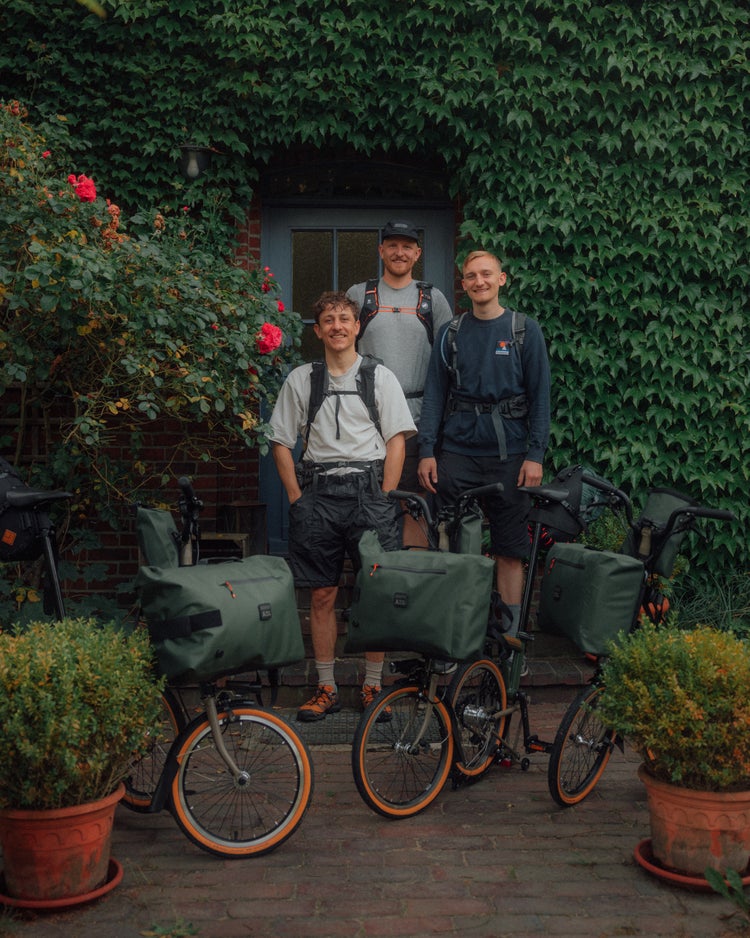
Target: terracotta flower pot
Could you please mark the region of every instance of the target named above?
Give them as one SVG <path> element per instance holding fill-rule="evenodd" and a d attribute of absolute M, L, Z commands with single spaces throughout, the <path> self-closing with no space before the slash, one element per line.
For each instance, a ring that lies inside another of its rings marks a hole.
<path fill-rule="evenodd" d="M 99 801 L 79 806 L 48 810 L 0 810 L 0 844 L 2 848 L 6 894 L 14 898 L 34 901 L 63 899 L 88 894 L 99 888 L 106 881 L 109 869 L 111 838 L 115 809 L 125 790 L 122 783 L 113 794 Z"/>
<path fill-rule="evenodd" d="M 719 792 L 697 791 L 655 780 L 641 765 L 637 773 L 646 787 L 651 827 L 651 848 L 654 858 L 666 868 L 702 877 L 706 868 L 711 867 L 722 873 L 732 869 L 742 875 L 746 872 L 750 863 L 750 792 Z"/>

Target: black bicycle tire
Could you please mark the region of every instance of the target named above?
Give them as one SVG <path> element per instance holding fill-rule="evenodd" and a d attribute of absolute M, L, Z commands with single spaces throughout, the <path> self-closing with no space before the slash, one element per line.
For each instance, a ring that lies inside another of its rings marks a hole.
<path fill-rule="evenodd" d="M 496 663 L 490 658 L 483 658 L 460 666 L 453 677 L 448 692 L 448 698 L 456 715 L 456 720 L 461 732 L 461 746 L 456 748 L 463 749 L 464 759 L 455 758 L 455 769 L 463 776 L 477 780 L 483 776 L 494 763 L 497 750 L 504 733 L 507 717 L 503 716 L 500 720 L 490 719 L 489 713 L 507 709 L 507 692 L 502 672 Z M 481 711 L 486 711 L 487 715 L 480 724 L 464 718 L 469 705 L 474 705 Z M 465 693 L 469 679 L 481 670 L 485 673 L 480 685 L 469 693 Z"/>
<path fill-rule="evenodd" d="M 364 713 L 355 732 L 352 747 L 352 771 L 359 794 L 368 806 L 383 817 L 395 820 L 413 816 L 424 810 L 436 799 L 450 774 L 454 744 L 449 713 L 444 703 L 438 700 L 427 701 L 418 685 L 402 685 L 382 690 Z M 421 732 L 426 718 L 430 721 L 428 729 L 417 751 L 409 744 L 407 735 L 413 729 Z M 390 708 L 390 718 L 384 720 L 382 714 Z M 430 716 L 426 717 L 426 707 L 430 709 Z"/>
<path fill-rule="evenodd" d="M 248 771 L 248 781 L 238 786 L 212 741 L 212 734 L 207 715 L 201 714 L 188 725 L 175 744 L 178 767 L 171 782 L 171 808 L 176 821 L 189 840 L 208 853 L 227 858 L 243 858 L 264 855 L 284 843 L 299 827 L 312 799 L 313 789 L 313 765 L 307 744 L 284 718 L 272 711 L 241 701 L 220 711 L 218 717 L 224 743 L 239 768 Z"/>
<path fill-rule="evenodd" d="M 569 706 L 558 728 L 548 766 L 548 787 L 553 799 L 563 808 L 581 803 L 596 787 L 608 763 L 616 738 L 614 731 L 599 721 L 596 711 L 599 697 L 603 690 L 603 685 L 595 683 L 585 688 Z"/>
<path fill-rule="evenodd" d="M 186 723 L 184 710 L 176 695 L 167 687 L 162 691 L 161 699 L 163 710 L 171 726 L 170 731 L 166 730 L 166 722 L 163 723 L 147 752 L 131 764 L 131 773 L 125 780 L 125 793 L 122 799 L 122 804 L 131 810 L 141 813 L 150 813 L 154 793 L 164 768 L 170 747 Z"/>

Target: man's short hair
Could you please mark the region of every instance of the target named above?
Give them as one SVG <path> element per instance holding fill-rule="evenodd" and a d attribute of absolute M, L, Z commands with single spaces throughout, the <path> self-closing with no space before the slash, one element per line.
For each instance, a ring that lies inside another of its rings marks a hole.
<path fill-rule="evenodd" d="M 501 271 L 503 270 L 502 261 L 494 254 L 485 250 L 475 250 L 468 255 L 464 260 L 462 266 L 462 274 L 468 264 L 474 260 L 481 257 L 488 257 L 497 263 Z"/>
<path fill-rule="evenodd" d="M 312 308 L 312 312 L 315 322 L 318 323 L 323 312 L 331 308 L 337 308 L 342 307 L 351 311 L 355 320 L 359 320 L 360 309 L 356 303 L 342 291 L 327 291 L 322 294 L 314 304 Z"/>

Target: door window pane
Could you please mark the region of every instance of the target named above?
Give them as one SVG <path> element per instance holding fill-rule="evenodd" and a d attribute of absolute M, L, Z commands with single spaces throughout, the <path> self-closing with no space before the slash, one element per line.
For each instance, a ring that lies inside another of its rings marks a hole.
<path fill-rule="evenodd" d="M 332 289 L 333 273 L 333 230 L 297 230 L 292 232 L 292 309 L 298 313 L 305 319 L 309 319 L 311 306 L 323 292 Z"/>
<path fill-rule="evenodd" d="M 311 306 L 323 292 L 335 289 L 345 291 L 352 285 L 379 276 L 382 272 L 378 251 L 380 240 L 380 228 L 291 230 L 292 244 L 292 309 L 301 315 L 305 323 L 301 343 L 301 351 L 305 362 L 322 358 L 323 348 L 312 329 Z M 413 279 L 423 279 L 424 259 L 423 254 L 413 269 Z M 423 231 L 419 230 L 420 242 L 423 243 Z"/>
<path fill-rule="evenodd" d="M 337 234 L 337 255 L 338 265 L 337 289 L 345 291 L 354 284 L 365 281 L 379 274 L 379 261 L 378 252 L 379 234 L 377 230 L 354 231 L 340 230 Z"/>

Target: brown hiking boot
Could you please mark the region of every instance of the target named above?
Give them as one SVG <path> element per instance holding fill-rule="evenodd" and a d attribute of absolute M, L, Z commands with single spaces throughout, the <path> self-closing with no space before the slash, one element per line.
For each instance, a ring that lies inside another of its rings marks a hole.
<path fill-rule="evenodd" d="M 319 685 L 313 697 L 298 710 L 297 721 L 312 722 L 324 719 L 327 714 L 339 712 L 341 708 L 337 694 L 330 685 Z"/>
<path fill-rule="evenodd" d="M 377 685 L 372 685 L 364 684 L 361 693 L 362 709 L 366 710 L 367 708 L 381 691 L 381 687 Z M 389 707 L 385 707 L 378 716 L 376 722 L 380 723 L 389 722 L 392 718 L 392 709 Z"/>

